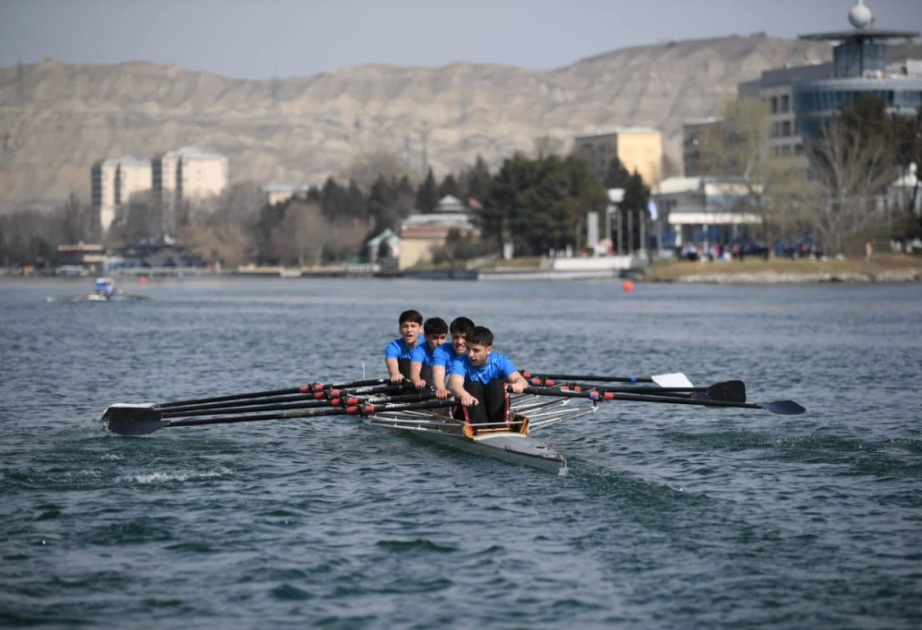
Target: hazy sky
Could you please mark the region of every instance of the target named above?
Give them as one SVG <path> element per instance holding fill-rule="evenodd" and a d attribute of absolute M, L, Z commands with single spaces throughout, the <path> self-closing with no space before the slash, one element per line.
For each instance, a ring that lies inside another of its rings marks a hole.
<path fill-rule="evenodd" d="M 405 66 L 441 66 L 457 61 L 513 65 L 540 70 L 565 66 L 581 58 L 628 46 L 764 31 L 773 36 L 793 38 L 796 34 L 850 28 L 846 15 L 854 0 L 511 0 L 388 0 L 0 0 L 0 66 L 7 67 L 49 58 L 64 62 L 108 64 L 134 60 L 176 64 L 186 69 L 205 70 L 235 78 L 309 76 L 330 68 L 381 62 Z M 866 0 L 879 28 L 922 31 L 922 0 Z"/>

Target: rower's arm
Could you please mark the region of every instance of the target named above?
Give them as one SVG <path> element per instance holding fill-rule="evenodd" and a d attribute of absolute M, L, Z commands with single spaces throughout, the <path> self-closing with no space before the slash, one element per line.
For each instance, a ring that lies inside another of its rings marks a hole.
<path fill-rule="evenodd" d="M 411 381 L 417 389 L 422 389 L 426 387 L 426 381 L 421 378 L 422 362 L 413 361 L 411 362 L 410 377 Z"/>
<path fill-rule="evenodd" d="M 400 371 L 397 358 L 390 357 L 386 359 L 386 365 L 391 382 L 396 383 L 403 382 L 404 378 Z"/>
<path fill-rule="evenodd" d="M 511 386 L 512 393 L 522 393 L 529 384 L 527 380 L 517 371 L 515 371 L 507 377 L 507 381 Z"/>
<path fill-rule="evenodd" d="M 436 364 L 432 366 L 433 383 L 432 384 L 435 389 L 436 397 L 440 399 L 447 399 L 449 392 L 445 385 L 445 366 Z"/>
<path fill-rule="evenodd" d="M 472 396 L 464 387 L 464 375 L 452 374 L 449 380 L 449 389 L 457 401 L 460 401 L 463 406 L 472 406 L 477 405 L 477 399 Z"/>

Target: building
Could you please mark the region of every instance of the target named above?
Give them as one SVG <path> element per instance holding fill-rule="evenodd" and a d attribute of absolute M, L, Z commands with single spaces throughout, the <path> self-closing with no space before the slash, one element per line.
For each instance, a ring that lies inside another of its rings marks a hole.
<path fill-rule="evenodd" d="M 151 160 L 154 198 L 167 206 L 172 207 L 182 201 L 200 201 L 212 196 L 219 195 L 228 187 L 229 181 L 228 159 L 223 155 L 204 152 L 192 147 L 184 147 L 175 151 L 170 151 L 156 156 Z"/>
<path fill-rule="evenodd" d="M 98 161 L 91 166 L 91 190 L 93 211 L 103 233 L 107 233 L 119 210 L 128 204 L 133 194 L 151 190 L 152 186 L 152 171 L 150 163 L 131 156 L 124 156 L 119 158 L 111 158 Z"/>
<path fill-rule="evenodd" d="M 263 187 L 262 191 L 264 195 L 265 201 L 268 205 L 273 205 L 286 202 L 293 197 L 299 199 L 306 200 L 309 193 L 314 187 L 309 184 L 306 184 L 296 187 L 286 184 L 271 183 Z"/>
<path fill-rule="evenodd" d="M 574 139 L 574 154 L 584 159 L 590 166 L 599 181 L 604 182 L 607 171 L 612 160 L 617 157 L 629 172 L 638 171 L 646 184 L 652 188 L 658 185 L 662 176 L 662 135 L 659 130 L 646 127 L 627 127 L 610 130 L 576 135 Z"/>
<path fill-rule="evenodd" d="M 760 216 L 752 212 L 751 199 L 745 186 L 731 180 L 701 177 L 674 177 L 663 180 L 652 196 L 659 213 L 656 229 L 663 249 L 678 248 L 691 244 L 706 247 L 713 243 L 728 243 L 752 238 L 754 231 L 761 226 Z"/>
<path fill-rule="evenodd" d="M 768 102 L 771 119 L 771 137 L 765 150 L 769 154 L 779 157 L 791 157 L 806 166 L 804 143 L 818 138 L 823 120 L 827 119 L 846 102 L 863 93 L 881 98 L 886 102 L 888 112 L 913 115 L 922 103 L 922 61 L 907 60 L 887 65 L 888 43 L 895 41 L 911 41 L 919 33 L 906 31 L 874 29 L 870 10 L 859 0 L 852 8 L 848 16 L 854 30 L 801 35 L 801 39 L 834 43 L 833 61 L 828 63 L 807 61 L 803 65 L 765 71 L 759 79 L 738 85 L 739 95 L 760 98 Z"/>
<path fill-rule="evenodd" d="M 404 270 L 421 263 L 432 262 L 434 250 L 446 245 L 450 231 L 455 230 L 464 238 L 479 238 L 479 231 L 474 223 L 472 211 L 453 196 L 447 195 L 440 200 L 434 212 L 429 214 L 413 214 L 402 222 L 399 249 L 399 269 Z"/>

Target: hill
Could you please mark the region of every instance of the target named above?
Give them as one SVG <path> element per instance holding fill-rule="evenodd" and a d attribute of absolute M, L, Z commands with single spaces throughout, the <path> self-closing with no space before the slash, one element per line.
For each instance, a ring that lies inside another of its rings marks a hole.
<path fill-rule="evenodd" d="M 418 170 L 421 163 L 421 134 L 426 130 L 428 161 L 439 174 L 472 163 L 479 153 L 493 166 L 516 150 L 531 151 L 536 137 L 551 136 L 568 148 L 573 134 L 618 126 L 647 125 L 663 129 L 668 160 L 680 169 L 681 124 L 686 120 L 715 114 L 722 99 L 734 95 L 737 83 L 757 78 L 763 70 L 812 59 L 829 60 L 832 49 L 824 43 L 753 36 L 674 42 L 615 50 L 555 70 L 537 71 L 498 65 L 458 63 L 441 68 L 412 68 L 376 65 L 341 68 L 313 76 L 261 81 L 231 79 L 212 74 L 141 62 L 105 66 L 64 64 L 48 60 L 33 65 L 0 69 L 0 213 L 31 207 L 45 209 L 59 205 L 74 190 L 84 201 L 90 197 L 89 168 L 96 159 L 127 154 L 145 158 L 164 150 L 190 145 L 229 156 L 232 181 L 318 183 L 345 168 L 357 153 L 380 151 L 402 154 L 409 133 L 411 165 Z"/>

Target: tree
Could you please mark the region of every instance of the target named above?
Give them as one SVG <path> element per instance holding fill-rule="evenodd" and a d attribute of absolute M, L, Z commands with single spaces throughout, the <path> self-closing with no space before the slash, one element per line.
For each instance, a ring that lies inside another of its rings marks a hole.
<path fill-rule="evenodd" d="M 437 195 L 440 200 L 448 194 L 457 198 L 461 197 L 460 189 L 453 175 L 449 172 L 445 177 L 439 186 Z"/>
<path fill-rule="evenodd" d="M 479 202 L 483 202 L 487 197 L 492 180 L 492 178 L 488 167 L 482 156 L 478 155 L 474 165 L 462 171 L 459 177 L 459 185 L 465 198 L 463 201 L 468 202 L 472 197 Z"/>
<path fill-rule="evenodd" d="M 625 188 L 631 176 L 630 173 L 617 156 L 610 161 L 606 171 L 603 184 L 607 189 L 612 189 Z"/>
<path fill-rule="evenodd" d="M 808 155 L 815 180 L 819 187 L 819 198 L 812 211 L 812 219 L 829 251 L 841 252 L 847 249 L 856 250 L 873 229 L 881 224 L 887 215 L 883 195 L 894 178 L 894 150 L 884 102 L 867 95 L 861 95 L 846 104 L 823 125 L 819 139 L 808 145 Z"/>
<path fill-rule="evenodd" d="M 900 202 L 905 213 L 897 230 L 899 236 L 903 238 L 915 238 L 922 237 L 922 216 L 918 216 L 915 211 L 919 202 L 920 186 L 920 176 L 919 167 L 922 167 L 922 104 L 915 115 L 907 118 L 896 113 L 891 120 L 892 132 L 894 139 L 894 159 L 900 170 L 901 177 L 905 178 L 914 167 L 916 176 L 912 190 L 907 194 L 903 191 L 903 197 Z"/>
<path fill-rule="evenodd" d="M 510 241 L 514 244 L 516 251 L 528 255 L 544 255 L 552 249 L 560 251 L 568 246 L 578 248 L 584 232 L 586 212 L 604 210 L 608 202 L 607 192 L 598 182 L 584 161 L 572 156 L 562 158 L 555 156 L 532 161 L 518 154 L 506 160 L 494 179 L 480 219 L 484 238 L 498 246 Z"/>
<path fill-rule="evenodd" d="M 719 173 L 727 175 L 729 180 L 738 182 L 745 191 L 748 201 L 747 211 L 758 216 L 769 257 L 773 256 L 775 230 L 786 222 L 785 213 L 789 211 L 792 205 L 786 194 L 793 190 L 791 181 L 798 178 L 797 169 L 790 159 L 779 157 L 767 150 L 771 127 L 768 104 L 758 99 L 743 97 L 724 104 L 722 115 L 722 123 L 711 127 L 704 133 L 701 148 L 702 160 Z"/>
<path fill-rule="evenodd" d="M 376 180 L 383 179 L 389 183 L 396 182 L 401 178 L 408 175 L 404 162 L 394 155 L 386 152 L 374 152 L 370 153 L 363 153 L 356 156 L 342 175 L 344 181 L 354 181 L 362 192 L 368 192 Z"/>
<path fill-rule="evenodd" d="M 427 176 L 417 190 L 416 201 L 416 206 L 420 212 L 425 214 L 434 212 L 439 200 L 437 187 L 432 169 L 430 167 Z"/>

